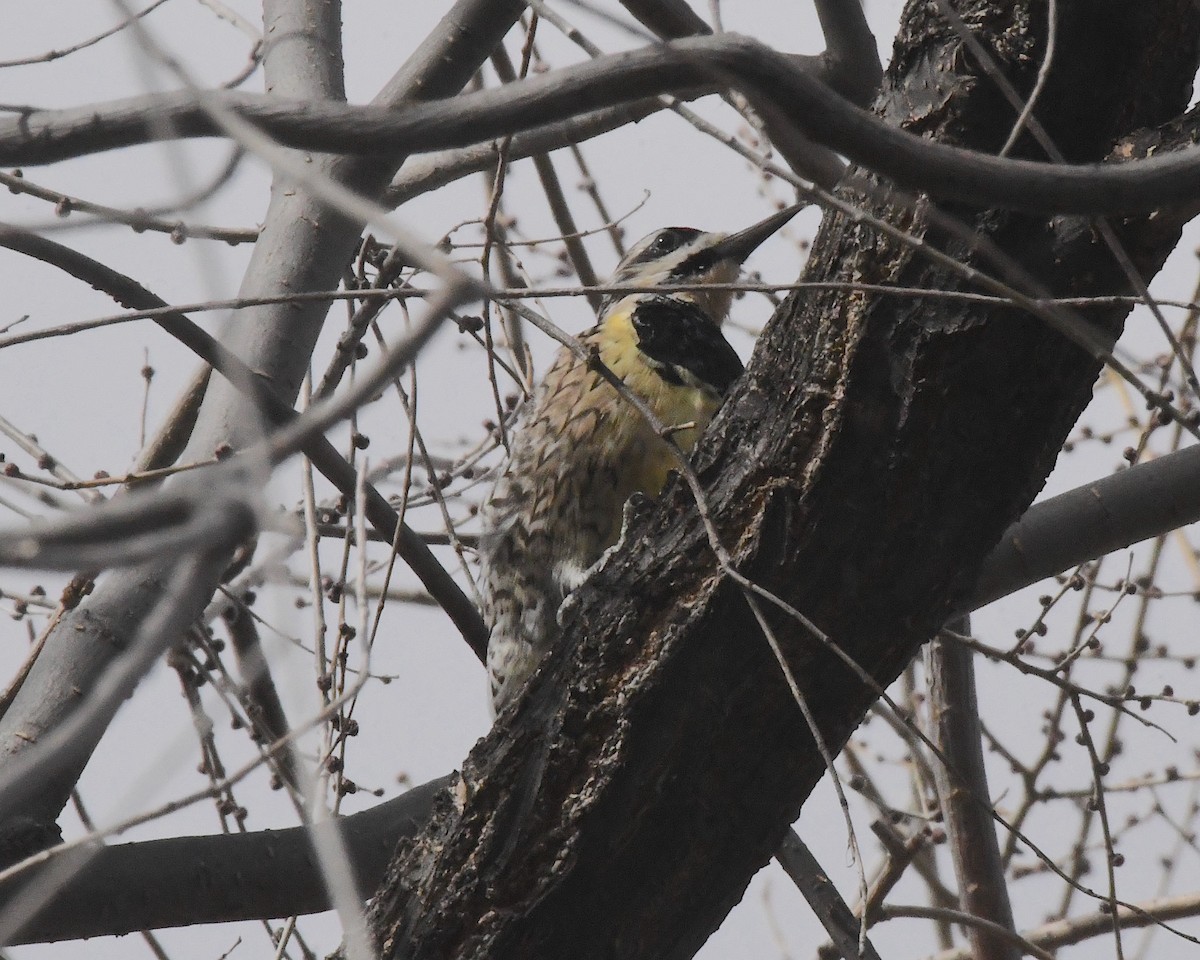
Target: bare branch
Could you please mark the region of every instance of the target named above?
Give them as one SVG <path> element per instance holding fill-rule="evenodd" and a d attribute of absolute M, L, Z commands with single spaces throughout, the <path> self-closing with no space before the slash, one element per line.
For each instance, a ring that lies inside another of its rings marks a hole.
<path fill-rule="evenodd" d="M 398 553 L 447 612 L 479 656 L 486 643 L 486 634 L 474 604 L 450 577 L 425 544 L 406 524 L 401 526 L 397 537 L 398 519 L 394 509 L 372 485 L 367 488 L 368 515 L 375 530 L 390 543 L 395 539 Z M 222 374 L 276 426 L 295 421 L 297 413 L 276 394 L 266 378 L 255 374 L 242 360 L 182 313 L 171 312 L 155 317 L 155 322 Z M 0 228 L 0 244 L 55 265 L 108 294 L 124 306 L 143 309 L 166 308 L 170 305 L 131 279 L 86 256 L 47 239 L 12 228 Z M 356 488 L 355 471 L 324 437 L 317 433 L 306 440 L 303 448 L 314 464 L 345 496 L 352 497 Z M 71 549 L 79 550 L 79 541 L 72 538 L 61 561 L 55 562 L 44 552 L 32 557 L 26 548 L 24 561 L 33 566 L 51 567 L 60 565 L 72 570 L 94 565 L 101 569 L 115 564 L 119 558 L 114 551 L 105 552 L 102 535 L 98 555 L 94 561 L 79 552 L 72 557 Z M 135 545 L 139 553 L 131 553 L 122 563 L 138 562 L 171 547 L 173 540 L 157 538 Z M 178 511 L 177 498 L 168 494 L 161 510 Z M 394 364 L 412 356 L 402 349 L 391 357 Z M 148 510 L 148 500 L 124 510 Z M 178 529 L 171 537 L 184 535 Z"/>
<path fill-rule="evenodd" d="M 1028 585 L 1105 554 L 1200 520 L 1200 446 L 1192 446 L 1149 462 L 1142 463 L 1034 505 L 1006 533 L 985 561 L 972 595 L 964 607 L 977 608 Z"/>
<path fill-rule="evenodd" d="M 1114 918 L 1107 910 L 1059 920 L 1022 932 L 1022 939 L 1048 952 L 1112 932 Z M 1115 921 L 1123 929 L 1141 928 L 1162 922 L 1200 916 L 1200 893 L 1193 892 L 1173 897 L 1167 897 L 1118 908 Z M 939 952 L 928 960 L 975 960 L 969 948 Z"/>
<path fill-rule="evenodd" d="M 937 919 L 952 923 L 960 923 L 975 931 L 983 931 L 1013 947 L 1017 957 L 1029 954 L 1040 960 L 1055 960 L 1053 955 L 1004 926 L 963 911 L 937 907 L 883 904 L 880 909 L 880 921 L 906 917 Z M 973 960 L 979 960 L 980 954 L 973 954 Z"/>
<path fill-rule="evenodd" d="M 10 942 L 17 943 L 46 942 L 132 932 L 137 930 L 246 919 L 274 918 L 329 910 L 330 900 L 312 858 L 310 831 L 329 830 L 333 823 L 310 827 L 180 838 L 110 846 L 96 851 L 90 860 Z M 398 839 L 413 832 L 426 819 L 434 796 L 454 778 L 447 776 L 420 786 L 364 812 L 335 820 L 355 867 L 358 892 L 365 898 L 376 886 Z M 6 903 L 39 886 L 40 868 L 0 884 L 0 902 Z M 196 863 L 207 865 L 202 875 L 196 871 Z"/>
<path fill-rule="evenodd" d="M 794 830 L 790 830 L 776 855 L 777 860 L 800 891 L 845 960 L 881 960 L 872 943 L 864 938 L 861 945 L 866 949 L 860 949 L 861 925 L 840 895 L 827 874 Z"/>
<path fill-rule="evenodd" d="M 866 108 L 877 93 L 883 73 L 874 36 L 867 23 L 862 4 L 843 0 L 815 0 L 814 4 L 826 42 L 826 49 L 820 56 L 824 69 L 822 80 L 853 103 Z"/>
<path fill-rule="evenodd" d="M 510 162 L 582 142 L 623 126 L 637 122 L 666 107 L 659 98 L 650 98 L 614 107 L 602 109 L 514 134 L 509 142 L 508 155 Z M 428 153 L 410 158 L 388 188 L 380 202 L 394 208 L 413 198 L 471 174 L 494 168 L 500 155 L 495 141 L 437 153 Z"/>
<path fill-rule="evenodd" d="M 962 911 L 1014 933 L 1013 916 L 997 839 L 981 743 L 972 650 L 936 636 L 926 647 L 925 662 L 928 676 L 930 733 L 943 755 L 944 762 L 934 761 L 934 774 L 959 890 L 959 900 Z M 978 960 L 1019 960 L 1021 953 L 1011 938 L 998 935 L 989 927 L 973 926 L 967 931 Z M 955 629 L 969 634 L 969 623 L 965 619 L 955 622 Z"/>
<path fill-rule="evenodd" d="M 847 102 L 797 66 L 794 60 L 746 37 L 728 36 L 682 40 L 656 48 L 616 54 L 493 90 L 461 95 L 452 104 L 412 104 L 403 111 L 279 100 L 234 93 L 214 95 L 209 101 L 252 121 L 284 145 L 329 152 L 360 153 L 427 151 L 460 147 L 661 92 L 693 97 L 712 90 L 715 78 L 740 90 L 752 101 L 783 112 L 805 135 L 906 187 L 945 198 L 1024 211 L 1087 214 L 1148 211 L 1172 205 L 1177 216 L 1194 216 L 1200 167 L 1195 150 L 1182 150 L 1125 164 L 1065 166 L 1007 159 L 926 140 L 890 126 Z M 172 94 L 66 111 L 40 111 L 0 125 L 0 164 L 44 163 L 161 138 L 211 136 L 222 132 L 192 95 Z M 1198 123 L 1195 110 L 1184 121 Z"/>
<path fill-rule="evenodd" d="M 144 618 L 132 619 L 126 610 L 106 609 L 96 602 L 87 606 L 100 629 L 119 628 L 122 634 L 131 638 L 130 646 L 113 656 L 77 656 L 78 660 L 97 667 L 83 699 L 76 695 L 70 714 L 37 740 L 26 742 L 26 750 L 5 760 L 5 777 L 0 786 L 0 824 L 20 823 L 19 814 L 31 809 L 48 813 L 61 791 L 68 794 L 98 739 L 97 730 L 104 730 L 123 701 L 131 694 L 136 684 L 171 644 L 178 642 L 192 620 L 192 610 L 205 602 L 211 590 L 205 587 L 209 577 L 216 578 L 225 567 L 224 553 L 246 537 L 246 517 L 240 503 L 227 501 L 220 513 L 224 521 L 210 527 L 210 545 L 202 555 L 187 556 L 164 571 L 163 563 L 156 563 L 134 570 L 141 591 L 154 597 L 156 602 Z M 46 659 L 45 650 L 4 718 L 8 720 L 33 682 L 33 675 Z"/>
<path fill-rule="evenodd" d="M 688 36 L 699 36 L 710 35 L 712 31 L 708 24 L 696 14 L 684 0 L 620 0 L 621 4 L 641 23 L 662 39 L 676 39 Z"/>
<path fill-rule="evenodd" d="M 60 727 L 83 691 L 89 691 L 118 652 L 112 638 L 124 638 L 161 601 L 158 568 L 104 581 L 86 602 L 63 617 L 0 724 L 0 749 L 10 769 L 15 755 L 26 751 L 30 740 Z M 328 289 L 334 286 L 359 234 L 359 224 L 330 214 L 325 207 L 298 190 L 276 190 L 240 292 L 245 296 Z M 525 8 L 518 0 L 460 0 L 378 98 L 381 104 L 392 105 L 415 96 L 442 96 L 456 93 Z M 327 309 L 323 303 L 261 307 L 231 326 L 227 345 L 245 364 L 271 381 L 282 401 L 294 400 L 304 376 Z M 247 425 L 258 421 L 254 408 L 236 388 L 221 381 L 209 385 L 186 456 L 204 449 L 203 460 L 224 444 L 245 442 Z M 27 795 L 16 811 L 19 823 L 51 824 L 67 800 L 71 786 L 105 728 L 98 722 L 77 740 L 72 769 L 35 797 Z M 393 154 L 362 160 L 319 159 L 312 165 L 368 196 L 380 195 L 403 158 Z M 201 612 L 217 583 L 225 563 L 216 561 L 199 570 L 185 597 L 189 609 L 176 611 L 188 621 Z M 328 82 L 319 69 L 292 62 L 306 54 L 302 46 L 282 44 L 274 52 L 287 76 L 306 77 L 319 86 Z M 322 30 L 337 30 L 336 5 L 311 3 Z M 336 88 L 304 86 L 303 94 L 318 102 Z M 288 92 L 300 96 L 300 84 L 293 84 Z"/>

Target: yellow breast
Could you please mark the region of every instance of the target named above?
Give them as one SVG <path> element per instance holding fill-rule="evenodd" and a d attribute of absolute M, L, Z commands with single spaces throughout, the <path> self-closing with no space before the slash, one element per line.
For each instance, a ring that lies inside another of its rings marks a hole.
<path fill-rule="evenodd" d="M 630 317 L 634 301 L 630 298 L 625 304 L 619 304 L 609 312 L 591 339 L 598 347 L 601 361 L 649 406 L 664 428 L 674 428 L 671 438 L 686 454 L 690 452 L 720 404 L 720 398 L 693 385 L 670 383 L 647 362 L 637 345 L 637 337 Z M 625 458 L 624 470 L 630 481 L 626 497 L 636 490 L 654 497 L 660 493 L 668 474 L 677 464 L 666 442 L 626 403 L 627 411 L 613 420 L 613 455 Z"/>

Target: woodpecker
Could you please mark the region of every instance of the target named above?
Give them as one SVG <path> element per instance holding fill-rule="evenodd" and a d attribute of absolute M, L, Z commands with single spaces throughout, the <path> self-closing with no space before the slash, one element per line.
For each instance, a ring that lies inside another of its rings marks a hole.
<path fill-rule="evenodd" d="M 585 347 L 647 404 L 670 433 L 671 442 L 659 435 L 596 369 L 564 347 L 539 385 L 518 411 L 510 434 L 507 460 L 483 509 L 480 547 L 483 614 L 489 628 L 487 663 L 493 710 L 497 712 L 514 697 L 561 634 L 556 615 L 563 602 L 620 536 L 624 503 L 635 493 L 658 496 L 674 464 L 669 441 L 689 454 L 744 366 L 721 332 L 733 296 L 729 289 L 670 291 L 656 289 L 668 285 L 728 284 L 736 278 L 746 257 L 801 209 L 794 205 L 732 236 L 676 226 L 655 231 L 634 245 L 617 267 L 610 285 L 646 288 L 607 296 L 600 306 L 598 323 L 580 337 Z"/>

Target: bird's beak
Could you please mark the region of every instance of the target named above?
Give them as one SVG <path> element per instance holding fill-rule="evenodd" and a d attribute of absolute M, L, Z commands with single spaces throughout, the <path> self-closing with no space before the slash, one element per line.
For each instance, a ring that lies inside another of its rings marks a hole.
<path fill-rule="evenodd" d="M 739 264 L 745 261 L 752 252 L 786 223 L 807 204 L 795 204 L 743 230 L 728 236 L 705 251 L 712 261 L 723 260 Z"/>

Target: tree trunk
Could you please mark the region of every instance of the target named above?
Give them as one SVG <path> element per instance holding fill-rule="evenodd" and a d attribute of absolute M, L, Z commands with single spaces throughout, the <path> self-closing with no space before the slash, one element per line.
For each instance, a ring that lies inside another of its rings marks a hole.
<path fill-rule="evenodd" d="M 401 846 L 372 912 L 385 957 L 683 958 L 693 956 L 772 854 L 826 768 L 742 590 L 720 571 L 687 487 L 677 482 L 658 504 L 636 513 L 623 549 L 581 592 L 565 623 L 570 640 L 473 752 L 424 833 Z M 970 588 L 982 558 L 1039 490 L 1072 423 L 1089 400 L 1099 365 L 1089 354 L 1028 313 L 973 303 L 837 290 L 800 293 L 779 309 L 695 459 L 712 515 L 738 570 L 798 609 L 885 686 Z M 1190 0 L 1059 0 L 1058 51 L 1036 115 L 1070 161 L 1101 160 L 1126 133 L 1165 122 L 1185 108 L 1196 63 L 1197 15 Z M 913 133 L 993 152 L 1003 144 L 1017 116 L 932 1 L 909 3 L 877 111 Z M 1016 260 L 1045 287 L 1062 296 L 1132 292 L 1089 221 L 942 207 Z M 828 214 L 813 249 L 805 279 L 957 290 L 974 287 L 863 220 Z M 839 749 L 877 695 L 793 619 L 760 599 L 827 743 Z M 957 2 L 959 13 L 1024 96 L 1031 90 L 1046 44 L 1046 3 Z M 985 271 L 988 263 L 879 189 L 843 189 L 842 198 Z M 1178 223 L 1169 217 L 1112 222 L 1143 277 L 1153 276 L 1178 238 Z M 1088 310 L 1094 330 L 1115 338 L 1125 309 Z M 1024 137 L 1017 152 L 1042 159 Z"/>

